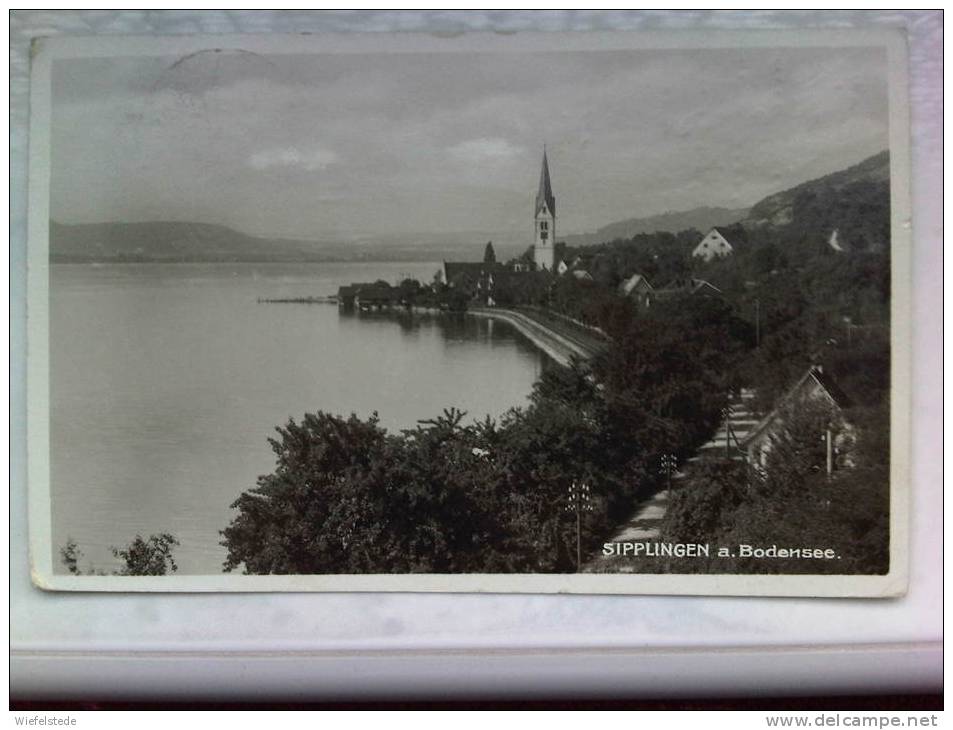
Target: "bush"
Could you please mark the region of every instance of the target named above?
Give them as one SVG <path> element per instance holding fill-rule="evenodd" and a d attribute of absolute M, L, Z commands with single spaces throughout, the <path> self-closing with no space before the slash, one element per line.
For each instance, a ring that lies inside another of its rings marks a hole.
<path fill-rule="evenodd" d="M 110 547 L 114 557 L 123 561 L 122 567 L 112 572 L 112 575 L 131 576 L 161 576 L 178 570 L 173 555 L 173 548 L 180 544 L 173 535 L 166 533 L 152 534 L 146 541 L 139 535 L 124 548 Z M 89 570 L 84 572 L 78 565 L 84 554 L 74 539 L 68 538 L 66 545 L 60 549 L 60 559 L 71 575 L 108 575 L 104 572 Z"/>

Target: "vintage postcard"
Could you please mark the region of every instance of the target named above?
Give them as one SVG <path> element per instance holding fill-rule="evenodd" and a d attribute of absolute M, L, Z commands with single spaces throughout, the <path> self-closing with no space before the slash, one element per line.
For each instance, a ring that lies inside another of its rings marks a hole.
<path fill-rule="evenodd" d="M 901 30 L 529 34 L 123 37 L 36 39 L 33 50 L 30 141 L 29 294 L 29 484 L 32 575 L 41 589 L 86 591 L 436 591 L 894 596 L 906 591 L 909 499 L 910 241 L 906 45 Z"/>

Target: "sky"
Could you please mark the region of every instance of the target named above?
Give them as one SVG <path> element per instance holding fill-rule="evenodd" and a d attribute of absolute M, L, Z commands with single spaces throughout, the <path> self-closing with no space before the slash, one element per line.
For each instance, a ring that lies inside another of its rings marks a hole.
<path fill-rule="evenodd" d="M 218 223 L 255 235 L 322 240 L 384 239 L 392 235 L 459 233 L 531 237 L 533 209 L 543 145 L 547 148 L 557 208 L 557 235 L 592 231 L 613 221 L 705 206 L 747 207 L 772 193 L 853 164 L 888 147 L 886 61 L 882 49 L 764 48 L 760 49 L 646 50 L 520 53 L 258 55 L 242 51 L 205 51 L 185 57 L 120 57 L 56 61 L 53 70 L 51 218 L 64 223 L 167 220 Z"/>

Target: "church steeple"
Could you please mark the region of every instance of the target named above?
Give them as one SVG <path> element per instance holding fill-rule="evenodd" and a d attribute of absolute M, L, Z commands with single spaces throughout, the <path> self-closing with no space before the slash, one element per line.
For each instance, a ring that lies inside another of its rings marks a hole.
<path fill-rule="evenodd" d="M 544 144 L 543 156 L 539 184 L 536 201 L 534 216 L 539 214 L 545 204 L 550 214 L 555 215 L 555 199 L 552 191 L 546 151 Z"/>
<path fill-rule="evenodd" d="M 544 144 L 542 164 L 534 214 L 534 260 L 537 270 L 553 270 L 555 265 L 555 226 L 556 222 L 555 213 L 555 198 L 552 191 L 546 148 Z"/>

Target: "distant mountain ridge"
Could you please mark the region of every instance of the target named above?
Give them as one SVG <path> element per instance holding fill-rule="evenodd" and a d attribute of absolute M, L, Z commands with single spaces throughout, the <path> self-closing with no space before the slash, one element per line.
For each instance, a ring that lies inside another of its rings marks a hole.
<path fill-rule="evenodd" d="M 452 259 L 467 255 L 478 256 L 486 244 L 484 234 L 471 233 L 411 235 L 393 234 L 383 238 L 348 241 L 322 241 L 256 237 L 221 225 L 191 222 L 117 222 L 86 224 L 64 224 L 50 221 L 50 258 L 57 263 L 130 262 L 158 263 L 187 262 L 257 262 L 411 261 Z M 502 254 L 516 255 L 519 250 L 495 239 L 494 244 Z"/>
<path fill-rule="evenodd" d="M 567 235 L 561 238 L 570 246 L 577 247 L 609 242 L 619 239 L 628 239 L 640 234 L 662 232 L 676 233 L 690 229 L 706 232 L 713 227 L 734 224 L 749 215 L 749 208 L 736 209 L 704 206 L 685 211 L 673 211 L 651 216 L 628 219 L 608 224 L 591 233 Z"/>
<path fill-rule="evenodd" d="M 324 241 L 255 237 L 221 225 L 186 222 L 63 224 L 50 221 L 50 258 L 55 262 L 283 262 L 479 260 L 488 237 L 502 260 L 521 254 L 527 244 L 512 239 L 512 232 L 460 232 L 444 234 L 397 234 L 352 241 Z M 765 197 L 749 209 L 706 207 L 614 222 L 591 233 L 562 236 L 568 247 L 579 248 L 661 232 L 674 234 L 692 229 L 703 233 L 713 227 L 744 227 L 753 243 L 767 235 L 780 244 L 826 246 L 836 230 L 837 244 L 847 250 L 885 250 L 889 245 L 890 199 L 889 153 L 884 151 L 848 168 Z"/>
<path fill-rule="evenodd" d="M 239 261 L 260 260 L 293 261 L 318 256 L 318 251 L 307 242 L 284 239 L 269 240 L 253 237 L 220 225 L 182 222 L 105 223 L 65 225 L 52 221 L 50 231 L 50 255 L 54 262 L 100 262 L 109 261 L 150 262 L 205 261 Z"/>

